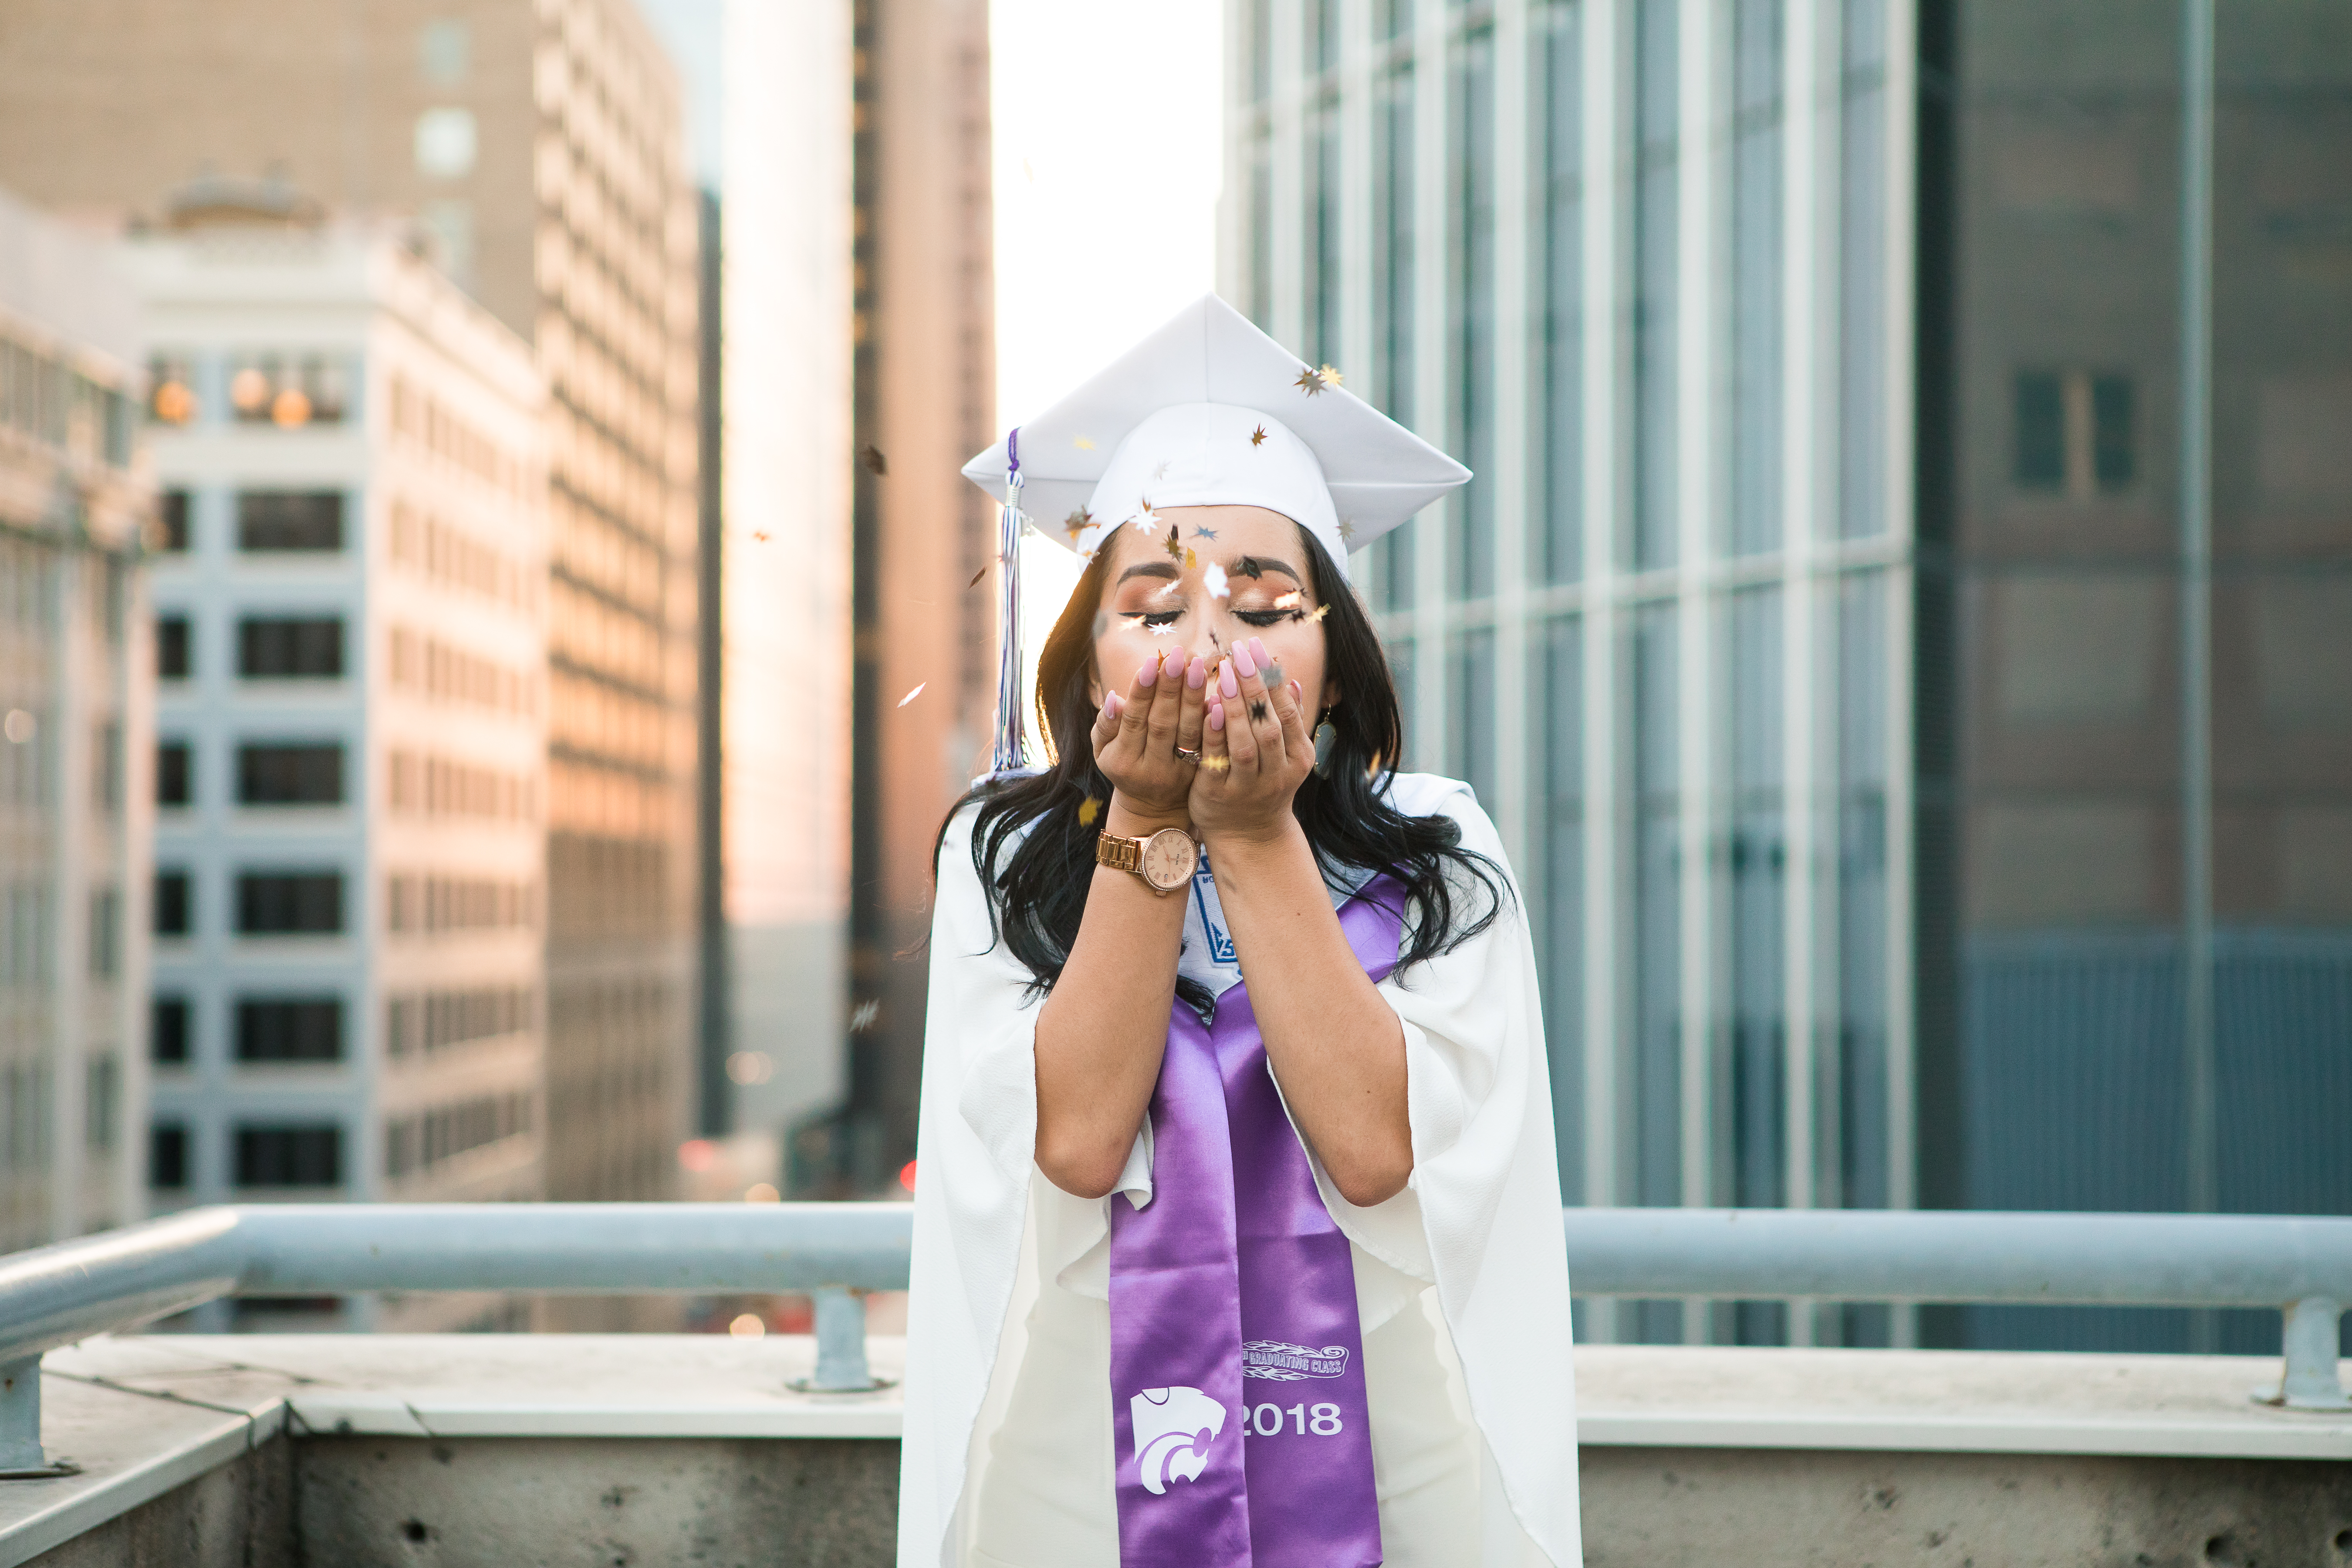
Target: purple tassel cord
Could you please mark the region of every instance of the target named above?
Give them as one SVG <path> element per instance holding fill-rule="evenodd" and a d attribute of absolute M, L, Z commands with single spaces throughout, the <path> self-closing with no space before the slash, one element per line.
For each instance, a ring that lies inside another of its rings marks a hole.
<path fill-rule="evenodd" d="M 1005 499 L 999 516 L 1000 600 L 1000 664 L 995 735 L 992 754 L 992 773 L 997 777 L 1027 771 L 1022 700 L 1019 540 L 1023 516 L 1019 502 L 1024 483 L 1018 454 L 1018 428 L 1009 434 Z"/>

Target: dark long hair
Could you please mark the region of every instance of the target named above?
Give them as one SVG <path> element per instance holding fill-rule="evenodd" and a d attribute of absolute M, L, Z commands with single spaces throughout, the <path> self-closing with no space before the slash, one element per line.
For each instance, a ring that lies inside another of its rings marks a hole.
<path fill-rule="evenodd" d="M 1337 732 L 1328 773 L 1310 773 L 1294 795 L 1294 812 L 1325 867 L 1392 875 L 1405 887 L 1405 937 L 1398 973 L 1484 931 L 1496 917 L 1509 884 L 1492 859 L 1460 847 L 1459 827 L 1446 816 L 1411 817 L 1390 807 L 1382 792 L 1402 750 L 1402 711 L 1380 640 L 1350 587 L 1319 542 L 1299 527 L 1318 603 L 1325 606 L 1326 667 L 1344 696 L 1328 716 Z M 1097 826 L 1079 819 L 1084 802 L 1108 803 L 1113 786 L 1095 764 L 1089 733 L 1098 710 L 1091 693 L 1097 614 L 1113 549 L 1097 550 L 1040 652 L 1035 704 L 1050 757 L 1042 773 L 980 784 L 955 804 L 935 843 L 934 868 L 955 813 L 978 801 L 971 839 L 973 868 L 991 896 L 992 932 L 1032 972 L 1035 991 L 1051 991 L 1077 936 L 1093 873 Z M 1179 991 L 1197 1008 L 1211 1000 L 1196 983 L 1180 979 Z"/>

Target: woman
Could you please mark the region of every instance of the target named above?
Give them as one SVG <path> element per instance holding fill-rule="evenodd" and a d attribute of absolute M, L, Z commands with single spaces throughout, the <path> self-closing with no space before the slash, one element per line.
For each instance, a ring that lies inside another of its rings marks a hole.
<path fill-rule="evenodd" d="M 1089 563 L 1040 658 L 1038 708 L 1054 761 L 1044 773 L 982 781 L 940 835 L 910 1318 L 899 1563 L 1018 1568 L 1571 1564 L 1579 1559 L 1568 1303 L 1542 1038 L 1528 930 L 1495 830 L 1462 784 L 1392 771 L 1402 746 L 1398 702 L 1376 636 L 1345 581 L 1345 552 L 1469 476 L 1208 298 L 1019 434 L 1028 497 L 1073 505 L 1064 530 Z M 966 468 L 998 480 L 1010 466 L 1003 447 Z"/>

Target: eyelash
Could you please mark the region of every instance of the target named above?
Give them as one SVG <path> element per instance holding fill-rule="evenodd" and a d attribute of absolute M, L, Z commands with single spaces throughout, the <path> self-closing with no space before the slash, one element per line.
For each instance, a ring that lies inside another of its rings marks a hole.
<path fill-rule="evenodd" d="M 1306 619 L 1305 612 L 1295 608 L 1286 610 L 1240 611 L 1234 612 L 1237 618 L 1248 625 L 1263 628 Z M 1148 628 L 1172 625 L 1181 616 L 1181 611 L 1133 613 L 1127 617 L 1135 623 Z"/>

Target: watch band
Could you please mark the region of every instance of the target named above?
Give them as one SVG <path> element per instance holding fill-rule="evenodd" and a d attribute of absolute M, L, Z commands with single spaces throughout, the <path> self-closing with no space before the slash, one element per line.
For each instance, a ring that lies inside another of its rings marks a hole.
<path fill-rule="evenodd" d="M 1145 838 L 1116 837 L 1106 831 L 1098 836 L 1096 857 L 1097 865 L 1140 875 Z"/>

